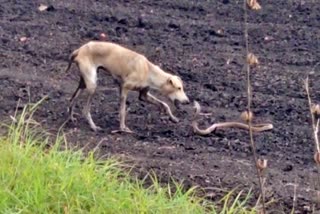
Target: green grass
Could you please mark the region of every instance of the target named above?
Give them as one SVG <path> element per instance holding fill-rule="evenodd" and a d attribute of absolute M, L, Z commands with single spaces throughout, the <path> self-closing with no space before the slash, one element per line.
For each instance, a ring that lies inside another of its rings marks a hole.
<path fill-rule="evenodd" d="M 34 105 L 27 105 L 19 116 L 13 116 L 14 122 L 8 128 L 8 135 L 0 138 L 0 213 L 129 213 L 213 213 L 254 213 L 248 211 L 245 206 L 247 198 L 241 202 L 238 196 L 231 200 L 232 191 L 222 199 L 219 212 L 215 211 L 214 206 L 208 202 L 195 196 L 196 192 L 194 188 L 184 192 L 182 186 L 174 182 L 164 187 L 160 185 L 155 176 L 151 176 L 153 183 L 150 187 L 145 188 L 142 181 L 131 178 L 118 161 L 111 159 L 104 161 L 95 159 L 92 152 L 84 156 L 81 151 L 74 151 L 60 148 L 62 140 L 58 139 L 51 148 L 47 148 L 49 138 L 48 134 L 44 133 L 36 122 L 32 120 L 32 116 L 38 104 Z"/>

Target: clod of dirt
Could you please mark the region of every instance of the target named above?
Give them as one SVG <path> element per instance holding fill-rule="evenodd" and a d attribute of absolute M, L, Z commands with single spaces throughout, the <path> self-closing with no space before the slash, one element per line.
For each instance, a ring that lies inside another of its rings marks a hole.
<path fill-rule="evenodd" d="M 270 36 L 265 36 L 264 39 L 267 43 L 268 42 L 274 40 L 274 38 Z"/>
<path fill-rule="evenodd" d="M 156 47 L 155 50 L 156 53 L 160 53 L 162 50 L 162 48 L 160 47 Z"/>
<path fill-rule="evenodd" d="M 39 11 L 45 11 L 48 7 L 49 6 L 45 5 L 41 4 L 38 8 Z"/>
<path fill-rule="evenodd" d="M 51 5 L 50 5 L 47 9 L 48 12 L 57 10 Z"/>
<path fill-rule="evenodd" d="M 223 0 L 223 4 L 229 4 L 231 2 L 228 0 Z"/>
<path fill-rule="evenodd" d="M 38 10 L 42 12 L 45 11 L 53 11 L 56 9 L 51 5 L 47 6 L 49 5 L 40 4 L 40 7 L 39 5 Z"/>
<path fill-rule="evenodd" d="M 27 37 L 22 37 L 18 40 L 20 40 L 20 42 L 24 42 L 27 41 Z"/>
<path fill-rule="evenodd" d="M 145 15 L 142 15 L 138 18 L 138 22 L 137 27 L 142 28 L 146 27 L 146 24 L 143 17 Z"/>
<path fill-rule="evenodd" d="M 288 172 L 293 170 L 293 166 L 291 164 L 287 164 L 289 165 L 286 165 L 283 169 L 284 172 Z"/>
<path fill-rule="evenodd" d="M 118 20 L 119 25 L 120 24 L 127 25 L 128 24 L 128 20 L 126 18 L 122 18 Z"/>
<path fill-rule="evenodd" d="M 107 40 L 107 35 L 105 33 L 101 33 L 100 36 L 100 40 Z"/>
<path fill-rule="evenodd" d="M 206 83 L 205 85 L 204 83 L 204 87 L 209 89 L 213 91 L 218 91 L 218 90 L 215 85 L 210 83 Z"/>
<path fill-rule="evenodd" d="M 213 153 L 211 152 L 216 152 L 216 148 L 211 146 L 210 146 L 207 148 L 208 152 Z"/>
<path fill-rule="evenodd" d="M 223 37 L 224 35 L 224 30 L 222 29 L 215 30 L 213 29 L 211 30 L 209 30 L 209 35 L 219 37 Z"/>
<path fill-rule="evenodd" d="M 180 28 L 179 24 L 173 23 L 169 23 L 168 26 L 169 28 L 176 29 Z"/>

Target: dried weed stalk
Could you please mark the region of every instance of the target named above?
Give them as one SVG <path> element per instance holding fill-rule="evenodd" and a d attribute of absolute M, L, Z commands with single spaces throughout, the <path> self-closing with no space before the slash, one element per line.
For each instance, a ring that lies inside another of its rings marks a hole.
<path fill-rule="evenodd" d="M 318 104 L 314 104 L 311 99 L 309 83 L 309 74 L 304 81 L 304 86 L 306 91 L 311 119 L 313 133 L 314 141 L 314 146 L 315 150 L 314 155 L 313 157 L 317 167 L 317 174 L 318 184 L 315 189 L 316 189 L 316 196 L 318 196 L 320 192 L 318 186 L 320 183 L 320 152 L 319 137 L 319 133 L 320 113 L 320 105 Z M 313 73 L 315 69 L 320 63 L 319 61 L 313 68 L 311 73 Z"/>
<path fill-rule="evenodd" d="M 259 65 L 259 60 L 253 53 L 249 52 L 248 41 L 248 29 L 247 6 L 253 10 L 258 10 L 262 8 L 256 0 L 244 0 L 244 9 L 245 13 L 244 18 L 244 34 L 246 45 L 246 63 L 245 63 L 247 74 L 247 110 L 240 115 L 241 119 L 245 121 L 247 124 L 236 122 L 228 122 L 216 123 L 205 129 L 200 129 L 198 126 L 197 119 L 201 112 L 201 108 L 198 102 L 194 102 L 195 113 L 192 124 L 193 129 L 195 133 L 201 135 L 205 135 L 209 134 L 214 131 L 218 128 L 231 128 L 229 127 L 245 129 L 249 130 L 250 142 L 252 150 L 253 156 L 254 166 L 255 166 L 259 183 L 262 207 L 261 213 L 266 214 L 264 188 L 263 173 L 267 167 L 267 160 L 258 158 L 256 151 L 256 146 L 253 137 L 253 131 L 258 132 L 273 129 L 273 124 L 252 124 L 253 114 L 251 110 L 252 97 L 252 93 L 250 75 L 250 66 L 253 67 Z"/>
<path fill-rule="evenodd" d="M 320 155 L 319 137 L 318 136 L 319 128 L 319 124 L 320 108 L 319 104 L 314 104 L 311 99 L 309 85 L 309 75 L 305 80 L 304 82 L 305 88 L 307 95 L 309 107 L 311 118 L 313 133 L 314 137 L 315 147 L 316 152 L 315 157 Z M 320 162 L 319 164 L 316 157 L 315 159 L 316 162 L 319 166 Z"/>
<path fill-rule="evenodd" d="M 262 207 L 262 213 L 264 214 L 266 213 L 265 202 L 265 198 L 263 182 L 262 174 L 264 169 L 267 167 L 267 162 L 268 161 L 259 159 L 256 150 L 256 145 L 253 138 L 252 119 L 253 118 L 249 115 L 252 114 L 251 108 L 252 100 L 252 89 L 250 76 L 250 66 L 254 66 L 258 64 L 259 62 L 257 58 L 254 54 L 249 52 L 248 26 L 248 22 L 247 5 L 250 9 L 254 10 L 258 10 L 262 8 L 256 0 L 244 0 L 244 33 L 246 49 L 246 62 L 245 67 L 246 65 L 247 81 L 247 113 L 248 117 L 247 118 L 247 123 L 249 127 L 249 132 L 250 142 L 252 150 L 253 155 L 253 159 L 256 170 L 257 176 L 259 181 L 259 185 L 261 197 Z"/>

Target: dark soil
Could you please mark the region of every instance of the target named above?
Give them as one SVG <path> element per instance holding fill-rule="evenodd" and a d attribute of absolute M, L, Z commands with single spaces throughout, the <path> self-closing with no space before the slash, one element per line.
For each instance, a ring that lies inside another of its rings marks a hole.
<path fill-rule="evenodd" d="M 83 43 L 93 39 L 99 39 L 99 33 L 105 33 L 108 40 L 119 43 L 146 55 L 150 60 L 164 69 L 181 76 L 184 81 L 187 94 L 193 100 L 198 100 L 205 111 L 214 113 L 212 117 L 203 118 L 200 126 L 205 127 L 214 122 L 221 121 L 238 120 L 240 112 L 246 109 L 246 76 L 243 68 L 244 58 L 243 16 L 242 1 L 219 0 L 215 1 L 167 0 L 122 0 L 118 1 L 106 0 L 65 1 L 61 0 L 6 1 L 0 0 L 0 23 L 0 118 L 4 121 L 9 121 L 9 116 L 13 115 L 19 99 L 22 105 L 29 102 L 37 102 L 46 94 L 49 98 L 42 104 L 35 117 L 48 129 L 55 133 L 67 117 L 67 103 L 76 88 L 79 78 L 75 65 L 69 73 L 64 72 L 69 54 Z M 308 213 L 319 199 L 315 198 L 315 191 L 319 186 L 313 155 L 313 141 L 307 100 L 302 81 L 305 76 L 320 59 L 320 5 L 316 0 L 271 1 L 261 1 L 263 10 L 257 12 L 249 11 L 249 47 L 259 58 L 261 65 L 253 70 L 253 110 L 258 121 L 274 123 L 274 130 L 254 135 L 259 156 L 268 160 L 266 190 L 267 200 L 276 200 L 268 209 L 288 212 L 292 206 L 294 184 L 297 185 L 297 213 Z M 156 171 L 164 183 L 171 177 L 185 181 L 186 186 L 197 185 L 207 189 L 208 194 L 216 198 L 236 187 L 247 190 L 253 186 L 258 194 L 256 173 L 251 163 L 252 157 L 247 132 L 243 130 L 219 130 L 207 137 L 195 136 L 190 126 L 190 116 L 183 111 L 174 112 L 182 119 L 177 125 L 173 123 L 155 107 L 138 101 L 136 92 L 130 93 L 127 125 L 138 134 L 110 134 L 111 130 L 118 128 L 118 88 L 108 74 L 99 71 L 99 89 L 95 95 L 92 110 L 93 120 L 105 130 L 100 133 L 93 133 L 83 118 L 78 116 L 78 124 L 68 123 L 64 129 L 71 144 L 92 149 L 97 147 L 100 155 L 114 155 L 123 157 L 135 163 L 138 173 L 142 178 L 150 170 Z M 311 87 L 312 97 L 316 103 L 320 101 L 319 67 L 311 76 Z M 37 11 L 40 3 L 51 5 L 47 11 Z M 81 96 L 78 103 L 78 113 L 85 97 Z M 26 41 L 19 40 L 26 36 Z"/>

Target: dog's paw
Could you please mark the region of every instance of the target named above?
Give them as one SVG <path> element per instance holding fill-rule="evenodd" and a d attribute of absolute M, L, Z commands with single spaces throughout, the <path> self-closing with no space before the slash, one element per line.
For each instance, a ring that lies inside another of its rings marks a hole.
<path fill-rule="evenodd" d="M 127 127 L 122 127 L 124 128 L 119 128 L 121 129 L 111 131 L 112 134 L 117 133 L 122 133 L 120 132 L 124 133 L 128 133 L 130 134 L 134 133 L 132 130 Z"/>

